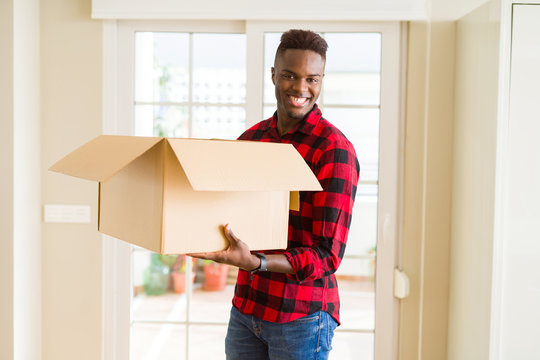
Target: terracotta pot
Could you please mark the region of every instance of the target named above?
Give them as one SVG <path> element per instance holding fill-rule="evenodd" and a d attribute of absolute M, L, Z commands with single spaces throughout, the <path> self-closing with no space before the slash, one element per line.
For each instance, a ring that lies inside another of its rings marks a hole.
<path fill-rule="evenodd" d="M 222 264 L 212 263 L 214 264 L 208 264 L 204 266 L 205 281 L 203 289 L 209 291 L 219 291 L 224 289 L 226 285 L 227 276 L 228 270 L 228 265 Z"/>
<path fill-rule="evenodd" d="M 186 274 L 182 272 L 173 272 L 172 271 L 171 276 L 173 280 L 173 284 L 174 292 L 178 294 L 183 294 L 186 290 Z M 193 283 L 196 274 L 192 273 L 191 276 L 192 277 L 191 282 Z"/>

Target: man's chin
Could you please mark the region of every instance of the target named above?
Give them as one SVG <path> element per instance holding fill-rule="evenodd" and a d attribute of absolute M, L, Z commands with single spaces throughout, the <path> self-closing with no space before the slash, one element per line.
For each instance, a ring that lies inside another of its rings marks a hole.
<path fill-rule="evenodd" d="M 287 114 L 288 117 L 297 120 L 303 120 L 305 117 L 309 112 L 310 111 L 298 112 L 288 111 Z"/>

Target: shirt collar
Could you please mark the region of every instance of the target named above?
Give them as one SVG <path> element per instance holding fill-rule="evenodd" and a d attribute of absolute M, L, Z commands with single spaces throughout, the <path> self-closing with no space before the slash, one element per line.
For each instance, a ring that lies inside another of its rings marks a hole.
<path fill-rule="evenodd" d="M 318 124 L 322 116 L 322 113 L 316 103 L 312 109 L 298 125 L 295 129 L 292 130 L 288 133 L 293 133 L 299 131 L 303 133 L 308 135 L 312 133 L 315 128 Z M 276 129 L 277 133 L 277 110 L 273 116 L 272 120 L 270 123 L 270 127 Z"/>

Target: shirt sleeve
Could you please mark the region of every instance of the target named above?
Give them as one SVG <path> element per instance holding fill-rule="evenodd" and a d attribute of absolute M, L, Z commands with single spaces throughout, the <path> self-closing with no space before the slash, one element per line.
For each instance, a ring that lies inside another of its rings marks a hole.
<path fill-rule="evenodd" d="M 335 272 L 339 266 L 343 257 L 349 231 L 359 175 L 359 165 L 353 146 L 348 142 L 341 142 L 324 151 L 315 167 L 314 172 L 322 187 L 322 191 L 314 193 L 312 197 L 312 228 L 311 232 L 304 231 L 302 236 L 310 239 L 302 239 L 302 243 L 313 245 L 292 248 L 285 251 L 285 255 L 294 269 L 296 279 L 300 281 L 313 280 L 327 276 Z"/>

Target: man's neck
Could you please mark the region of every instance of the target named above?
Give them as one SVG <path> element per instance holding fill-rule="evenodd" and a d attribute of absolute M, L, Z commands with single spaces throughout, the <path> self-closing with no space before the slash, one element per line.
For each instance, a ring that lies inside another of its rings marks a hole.
<path fill-rule="evenodd" d="M 286 134 L 292 130 L 307 117 L 309 113 L 303 118 L 302 119 L 292 118 L 288 116 L 286 115 L 288 114 L 281 114 L 279 110 L 278 109 L 277 116 L 277 127 L 278 133 L 281 137 L 282 136 Z"/>
<path fill-rule="evenodd" d="M 287 118 L 287 120 L 283 121 L 278 115 L 277 128 L 278 132 L 280 136 L 282 136 L 289 132 L 297 126 L 303 119 L 291 119 Z"/>

